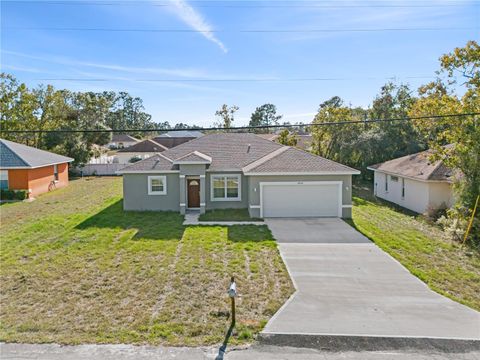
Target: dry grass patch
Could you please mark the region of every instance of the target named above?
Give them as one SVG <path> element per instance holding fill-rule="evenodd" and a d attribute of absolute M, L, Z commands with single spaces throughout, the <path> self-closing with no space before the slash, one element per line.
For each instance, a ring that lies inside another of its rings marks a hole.
<path fill-rule="evenodd" d="M 176 213 L 123 212 L 121 201 L 121 179 L 113 178 L 73 181 L 69 187 L 40 197 L 33 203 L 9 204 L 0 208 L 2 224 L 0 284 L 1 288 L 0 329 L 0 340 L 10 342 L 54 342 L 67 344 L 88 343 L 144 343 L 170 345 L 203 345 L 221 343 L 229 326 L 229 300 L 226 294 L 230 275 L 235 274 L 241 297 L 237 301 L 237 329 L 230 343 L 249 342 L 294 290 L 271 234 L 266 226 L 208 227 L 204 226 L 186 227 L 182 225 L 183 217 Z"/>

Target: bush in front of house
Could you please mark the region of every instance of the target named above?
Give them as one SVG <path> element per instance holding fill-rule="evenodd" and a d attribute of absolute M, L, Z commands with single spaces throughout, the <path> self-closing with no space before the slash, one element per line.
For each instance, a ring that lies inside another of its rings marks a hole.
<path fill-rule="evenodd" d="M 28 190 L 3 190 L 3 188 L 0 192 L 0 199 L 3 200 L 23 200 L 27 198 L 28 198 Z"/>

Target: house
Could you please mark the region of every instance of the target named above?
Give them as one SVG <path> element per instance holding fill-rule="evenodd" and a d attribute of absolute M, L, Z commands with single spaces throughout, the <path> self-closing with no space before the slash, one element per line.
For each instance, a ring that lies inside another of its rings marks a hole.
<path fill-rule="evenodd" d="M 453 205 L 454 199 L 452 190 L 453 174 L 451 170 L 447 168 L 441 160 L 433 162 L 430 159 L 432 152 L 428 150 L 426 151 L 401 157 L 368 167 L 369 169 L 374 171 L 374 194 L 379 197 L 418 213 L 424 213 L 429 210 L 449 207 Z"/>
<path fill-rule="evenodd" d="M 195 130 L 178 130 L 174 131 L 169 131 L 158 136 L 161 137 L 165 137 L 169 138 L 174 137 L 196 138 L 200 137 L 204 135 L 201 131 Z"/>
<path fill-rule="evenodd" d="M 137 139 L 129 135 L 125 134 L 114 134 L 112 135 L 112 139 L 107 145 L 108 147 L 112 149 L 117 149 L 126 148 L 131 146 L 134 145 L 140 141 L 140 140 Z"/>
<path fill-rule="evenodd" d="M 118 150 L 113 157 L 113 163 L 126 164 L 133 161 L 140 159 L 145 159 L 163 151 L 168 150 L 168 148 L 162 145 L 151 139 L 148 139 L 143 141 L 139 142 L 134 145 Z"/>
<path fill-rule="evenodd" d="M 158 136 L 160 137 L 155 137 L 153 140 L 158 143 L 166 147 L 167 148 L 171 148 L 179 145 L 192 140 L 196 139 L 196 137 L 164 137 Z"/>
<path fill-rule="evenodd" d="M 250 133 L 221 133 L 207 135 L 185 143 L 123 168 L 118 173 L 123 175 L 124 210 L 177 211 L 184 213 L 190 209 L 202 211 L 213 209 L 232 208 L 247 208 L 252 217 L 351 217 L 351 207 L 352 175 L 361 173 L 359 171 L 301 150 L 272 142 Z"/>
<path fill-rule="evenodd" d="M 67 186 L 69 181 L 68 172 L 68 163 L 73 161 L 74 159 L 3 139 L 0 139 L 0 186 L 2 189 L 17 190 L 28 190 L 31 196 L 36 196 L 54 189 Z"/>

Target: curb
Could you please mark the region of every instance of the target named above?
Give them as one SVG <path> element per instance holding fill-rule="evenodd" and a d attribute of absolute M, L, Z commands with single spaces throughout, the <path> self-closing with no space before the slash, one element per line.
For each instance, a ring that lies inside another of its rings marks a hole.
<path fill-rule="evenodd" d="M 309 348 L 334 352 L 347 351 L 378 351 L 401 350 L 433 350 L 446 353 L 465 353 L 475 351 L 480 351 L 480 339 L 440 338 L 418 337 L 400 337 L 378 336 L 344 335 L 312 334 L 291 334 L 269 333 L 260 333 L 256 340 L 262 345 L 285 346 L 301 348 Z"/>

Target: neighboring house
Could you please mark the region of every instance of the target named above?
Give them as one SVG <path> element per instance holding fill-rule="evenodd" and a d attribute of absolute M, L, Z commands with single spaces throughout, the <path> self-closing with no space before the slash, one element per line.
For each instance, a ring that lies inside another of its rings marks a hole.
<path fill-rule="evenodd" d="M 431 210 L 453 206 L 454 200 L 452 189 L 453 175 L 451 170 L 446 167 L 442 161 L 431 162 L 430 157 L 432 154 L 430 150 L 398 158 L 368 167 L 369 169 L 374 171 L 374 194 L 379 197 L 419 213 L 424 213 Z"/>
<path fill-rule="evenodd" d="M 228 208 L 247 208 L 253 217 L 351 217 L 351 206 L 352 176 L 361 172 L 340 164 L 297 149 L 266 140 L 254 134 L 224 133 L 206 135 L 128 166 L 117 172 L 123 175 L 124 210 L 178 211 L 184 214 L 187 209 L 205 210 Z"/>
<path fill-rule="evenodd" d="M 133 159 L 145 159 L 163 151 L 168 150 L 168 148 L 162 145 L 151 139 L 147 139 L 129 147 L 118 150 L 114 156 L 113 154 L 113 163 L 128 164 Z"/>
<path fill-rule="evenodd" d="M 140 141 L 140 140 L 137 139 L 129 135 L 125 134 L 114 134 L 112 135 L 112 139 L 107 145 L 108 147 L 112 149 L 120 149 L 129 147 L 134 145 Z"/>
<path fill-rule="evenodd" d="M 195 138 L 201 137 L 204 135 L 201 131 L 195 130 L 179 130 L 175 131 L 169 131 L 158 136 L 159 137 L 176 137 Z"/>
<path fill-rule="evenodd" d="M 155 137 L 153 140 L 158 143 L 166 147 L 167 148 L 172 148 L 179 145 L 192 140 L 196 139 L 196 137 L 164 137 L 158 136 L 160 137 Z"/>
<path fill-rule="evenodd" d="M 68 174 L 68 163 L 73 161 L 74 159 L 7 140 L 0 139 L 0 186 L 2 189 L 19 190 L 28 190 L 31 196 L 36 196 L 54 189 L 67 186 L 69 181 Z"/>

